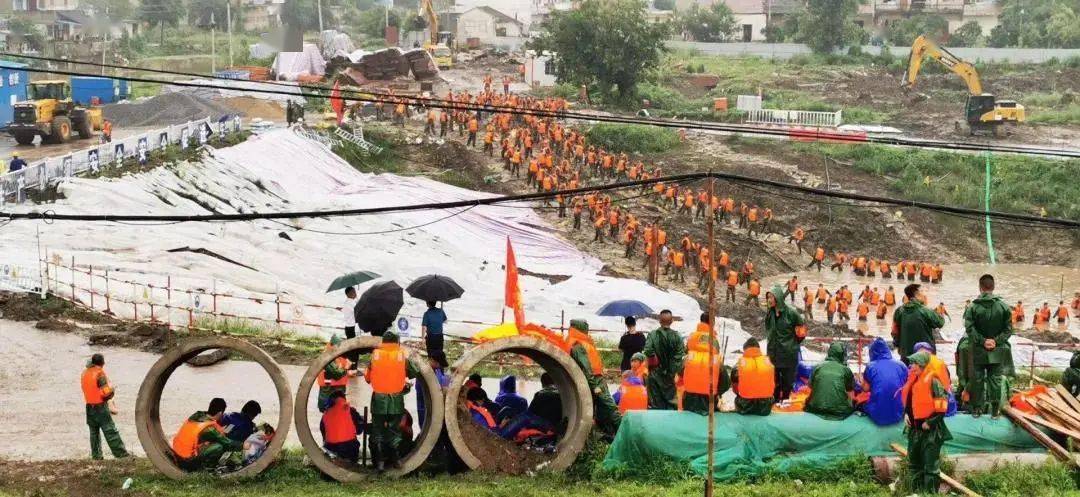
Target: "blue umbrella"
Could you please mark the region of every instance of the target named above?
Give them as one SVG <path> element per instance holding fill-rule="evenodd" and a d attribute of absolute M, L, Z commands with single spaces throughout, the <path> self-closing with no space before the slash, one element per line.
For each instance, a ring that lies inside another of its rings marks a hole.
<path fill-rule="evenodd" d="M 600 316 L 610 316 L 625 317 L 629 316 L 640 317 L 651 315 L 654 311 L 648 306 L 640 301 L 632 300 L 617 300 L 606 304 L 598 310 L 596 314 Z"/>

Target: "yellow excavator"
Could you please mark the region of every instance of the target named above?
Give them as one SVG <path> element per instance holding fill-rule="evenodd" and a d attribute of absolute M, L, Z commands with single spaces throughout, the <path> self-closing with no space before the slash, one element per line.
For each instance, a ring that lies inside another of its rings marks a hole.
<path fill-rule="evenodd" d="M 438 17 L 432 0 L 420 0 L 420 10 L 427 23 L 429 32 L 429 41 L 424 45 L 424 49 L 428 51 L 434 59 L 437 66 L 441 69 L 447 69 L 452 67 L 452 53 L 448 42 L 449 32 L 444 35 L 448 38 L 441 39 L 441 34 L 439 31 L 439 26 Z"/>
<path fill-rule="evenodd" d="M 70 82 L 61 80 L 44 80 L 30 83 L 28 87 L 29 100 L 15 103 L 13 107 L 14 120 L 5 128 L 20 146 L 32 144 L 36 136 L 41 136 L 44 143 L 55 144 L 68 141 L 73 133 L 77 133 L 80 139 L 88 139 L 95 135 L 93 131 L 103 129 L 103 117 L 101 108 L 96 106 L 85 107 L 72 102 Z"/>
<path fill-rule="evenodd" d="M 911 48 L 907 72 L 901 87 L 913 87 L 925 56 L 929 56 L 936 60 L 963 79 L 968 87 L 969 93 L 965 109 L 970 135 L 982 130 L 989 130 L 996 136 L 999 132 L 1000 125 L 1007 123 L 1015 124 L 1025 121 L 1025 108 L 1014 100 L 999 100 L 992 94 L 984 93 L 977 71 L 972 64 L 959 58 L 921 34 L 914 42 Z"/>

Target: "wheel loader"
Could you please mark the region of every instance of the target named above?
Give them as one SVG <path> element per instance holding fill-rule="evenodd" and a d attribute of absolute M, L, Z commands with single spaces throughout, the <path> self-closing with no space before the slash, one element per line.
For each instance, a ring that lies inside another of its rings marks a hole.
<path fill-rule="evenodd" d="M 71 139 L 72 133 L 77 133 L 80 139 L 88 139 L 94 136 L 94 131 L 102 129 L 104 121 L 101 108 L 97 106 L 82 106 L 72 102 L 70 82 L 61 80 L 33 81 L 28 86 L 28 101 L 14 103 L 14 121 L 7 126 L 7 131 L 20 146 L 32 144 L 36 136 L 41 136 L 44 143 L 52 144 L 63 143 Z"/>

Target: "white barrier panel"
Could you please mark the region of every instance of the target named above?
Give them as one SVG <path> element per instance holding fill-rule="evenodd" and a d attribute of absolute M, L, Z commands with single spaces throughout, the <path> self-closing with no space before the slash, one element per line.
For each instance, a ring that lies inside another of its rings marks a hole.
<path fill-rule="evenodd" d="M 28 293 L 40 293 L 42 290 L 41 274 L 40 269 L 34 269 L 23 266 L 4 263 L 0 265 L 0 291 Z"/>
<path fill-rule="evenodd" d="M 135 157 L 144 164 L 150 151 L 161 149 L 172 144 L 178 144 L 185 150 L 194 139 L 200 145 L 206 144 L 214 134 L 223 137 L 228 133 L 240 131 L 242 124 L 239 117 L 235 117 L 214 122 L 208 118 L 170 126 L 91 147 L 65 155 L 41 160 L 21 170 L 0 176 L 0 205 L 6 202 L 22 203 L 26 198 L 26 189 L 35 188 L 43 191 L 51 184 L 62 178 L 76 176 L 90 171 L 95 173 L 112 165 L 119 165 L 123 159 Z"/>
<path fill-rule="evenodd" d="M 841 111 L 831 112 L 801 111 L 766 109 L 747 110 L 746 122 L 753 123 L 806 126 L 811 127 L 836 127 L 840 125 L 842 117 Z"/>

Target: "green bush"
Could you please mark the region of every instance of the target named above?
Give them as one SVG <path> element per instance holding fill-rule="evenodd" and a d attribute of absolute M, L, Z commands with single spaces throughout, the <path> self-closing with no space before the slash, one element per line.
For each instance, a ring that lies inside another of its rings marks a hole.
<path fill-rule="evenodd" d="M 1055 461 L 1050 461 L 1044 466 L 1033 468 L 1028 466 L 1008 465 L 981 472 L 968 474 L 965 478 L 965 484 L 975 492 L 984 495 L 999 497 L 1030 497 L 1074 495 L 1077 487 L 1074 474 L 1069 468 Z"/>
<path fill-rule="evenodd" d="M 676 131 L 670 128 L 663 128 L 645 125 L 631 125 L 602 123 L 592 126 L 586 133 L 589 142 L 604 148 L 610 152 L 623 152 L 630 153 L 634 152 L 651 153 L 663 152 L 673 148 L 680 142 Z"/>

